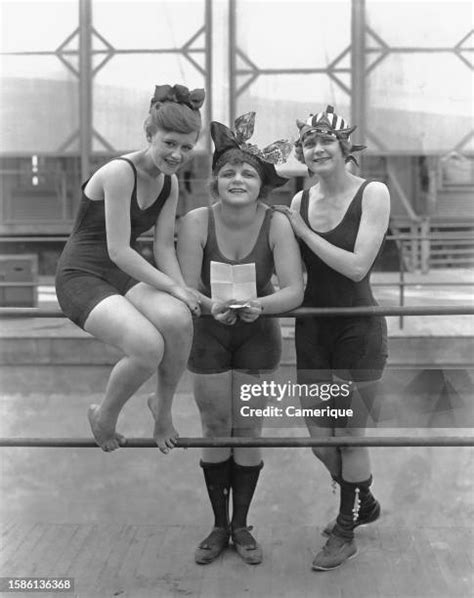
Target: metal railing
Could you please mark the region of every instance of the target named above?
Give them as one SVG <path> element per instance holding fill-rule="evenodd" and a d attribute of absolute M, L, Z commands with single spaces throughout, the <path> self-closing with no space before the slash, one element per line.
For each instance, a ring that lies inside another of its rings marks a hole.
<path fill-rule="evenodd" d="M 423 281 L 411 282 L 406 280 L 406 271 L 402 254 L 403 250 L 402 247 L 404 243 L 412 243 L 416 241 L 420 241 L 426 243 L 455 240 L 474 240 L 473 236 L 462 236 L 449 234 L 431 235 L 390 235 L 386 237 L 386 241 L 397 241 L 398 259 L 399 263 L 398 280 L 387 282 L 372 282 L 372 287 L 397 287 L 399 300 L 398 307 L 404 307 L 406 298 L 405 290 L 410 287 L 461 287 L 474 286 L 474 277 L 472 282 L 447 280 L 439 281 Z M 8 236 L 0 237 L 0 242 L 41 242 L 66 242 L 68 237 L 63 235 L 59 236 L 18 236 L 10 235 Z M 38 281 L 24 282 L 15 282 L 1 281 L 0 287 L 34 287 L 38 286 Z M 392 313 L 389 315 L 399 315 L 399 326 L 403 329 L 404 323 L 404 315 L 411 315 L 405 312 L 401 312 L 397 314 Z M 153 236 L 141 236 L 138 241 L 142 243 L 153 243 Z M 7 315 L 5 308 L 1 308 L 3 314 Z M 43 317 L 40 310 L 37 317 Z M 46 317 L 57 317 L 52 315 Z M 460 315 L 458 314 L 448 314 L 451 315 Z M 62 315 L 58 312 L 58 316 Z"/>
<path fill-rule="evenodd" d="M 357 437 L 348 435 L 322 438 L 300 437 L 259 437 L 253 438 L 237 437 L 191 438 L 179 438 L 176 444 L 178 448 L 223 447 L 272 447 L 276 448 L 333 447 L 363 446 L 368 447 L 474 447 L 474 436 L 436 436 L 430 437 L 408 436 L 381 436 Z M 392 307 L 370 306 L 347 308 L 301 308 L 282 314 L 267 314 L 266 317 L 292 316 L 305 318 L 316 315 L 324 317 L 362 315 L 447 315 L 474 314 L 474 305 L 464 306 L 432 307 L 421 306 L 407 307 Z M 95 440 L 86 438 L 50 438 L 12 437 L 14 438 L 0 438 L 0 447 L 35 448 L 97 448 Z M 63 314 L 58 310 L 49 310 L 34 308 L 0 308 L 0 317 L 56 317 Z M 156 448 L 156 442 L 150 438 L 128 438 L 124 444 L 124 448 Z"/>
<path fill-rule="evenodd" d="M 456 315 L 474 315 L 474 304 L 470 305 L 450 306 L 372 306 L 326 308 L 308 308 L 302 307 L 286 312 L 271 314 L 262 313 L 260 317 L 268 318 L 279 317 L 287 318 L 291 317 L 304 318 L 316 316 L 320 317 L 387 316 L 422 316 L 426 315 L 433 316 Z M 61 310 L 57 309 L 18 307 L 0 307 L 0 318 L 52 318 L 65 317 Z M 204 314 L 200 317 L 214 317 L 210 314 Z"/>
<path fill-rule="evenodd" d="M 316 447 L 437 447 L 467 447 L 474 446 L 474 437 L 466 436 L 445 436 L 423 437 L 412 436 L 372 437 L 362 437 L 341 436 L 337 437 L 318 438 L 304 437 L 261 437 L 257 438 L 237 437 L 219 437 L 209 438 L 187 437 L 177 438 L 176 448 L 231 447 L 301 448 Z M 0 447 L 33 448 L 99 448 L 94 440 L 86 438 L 56 438 L 46 437 L 40 438 L 19 437 L 15 438 L 0 438 Z M 157 448 L 156 442 L 151 438 L 128 438 L 121 448 Z"/>

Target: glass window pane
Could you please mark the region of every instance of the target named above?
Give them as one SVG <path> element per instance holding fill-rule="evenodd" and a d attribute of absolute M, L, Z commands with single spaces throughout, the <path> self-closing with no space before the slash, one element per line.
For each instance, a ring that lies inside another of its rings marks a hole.
<path fill-rule="evenodd" d="M 473 6 L 471 0 L 437 0 L 433 1 L 391 0 L 366 0 L 366 22 L 390 47 L 453 47 L 472 29 L 473 15 Z"/>
<path fill-rule="evenodd" d="M 56 50 L 66 39 L 78 26 L 78 0 L 36 1 L 14 0 L 1 0 L 1 25 L 0 52 L 39 51 Z"/>
<path fill-rule="evenodd" d="M 1 24 L 0 51 L 6 53 L 0 56 L 0 68 L 2 80 L 0 88 L 0 153 L 26 153 L 57 152 L 78 131 L 78 77 L 61 60 L 54 52 L 78 29 L 78 0 L 49 1 L 35 1 L 14 0 L 1 2 Z M 76 70 L 78 65 L 77 55 L 78 37 L 76 33 L 63 49 L 72 51 L 73 55 L 63 54 L 63 58 Z M 67 147 L 66 152 L 77 150 L 77 141 Z M 21 55 L 8 53 L 29 53 Z"/>
<path fill-rule="evenodd" d="M 388 150 L 416 153 L 443 153 L 457 146 L 473 127 L 473 74 L 455 54 L 403 53 L 389 55 L 370 72 L 367 81 L 367 128 L 376 135 Z M 446 84 L 439 83 L 446 80 Z"/>
<path fill-rule="evenodd" d="M 265 145 L 282 137 L 295 138 L 297 133 L 296 119 L 306 120 L 310 113 L 315 113 L 323 109 L 330 103 L 337 107 L 337 112 L 346 117 L 350 117 L 350 97 L 342 90 L 325 74 L 318 75 L 280 75 L 262 76 L 239 98 L 237 116 L 252 110 L 257 111 L 255 133 L 251 140 L 260 145 Z M 298 89 L 297 98 L 294 90 Z"/>
<path fill-rule="evenodd" d="M 141 147 L 145 142 L 143 123 L 148 113 L 149 105 L 156 84 L 181 83 L 192 89 L 205 87 L 203 76 L 193 65 L 180 55 L 174 54 L 146 54 L 142 55 L 116 55 L 99 71 L 94 79 L 93 102 L 93 118 L 94 128 L 115 150 L 120 151 Z M 93 151 L 103 151 L 105 147 L 95 138 Z"/>
<path fill-rule="evenodd" d="M 2 78 L 0 101 L 0 153 L 28 153 L 57 152 L 79 127 L 78 80 L 55 56 L 4 56 L 2 63 L 9 75 Z M 78 147 L 77 140 L 72 146 L 68 146 L 65 151 L 70 152 Z"/>
<path fill-rule="evenodd" d="M 93 0 L 93 19 L 96 30 L 111 44 L 117 49 L 174 48 L 183 46 L 204 24 L 204 0 L 161 0 L 137 1 Z M 204 46 L 204 38 L 196 41 L 198 47 Z"/>
<path fill-rule="evenodd" d="M 247 0 L 237 0 L 236 26 L 237 46 L 251 63 L 246 62 L 245 58 L 238 54 L 236 61 L 237 71 L 245 70 L 249 73 L 236 73 L 237 94 L 236 109 L 237 116 L 252 109 L 257 112 L 255 139 L 257 143 L 267 143 L 283 136 L 294 137 L 296 133 L 295 118 L 305 118 L 310 114 L 322 109 L 329 103 L 335 105 L 339 111 L 348 113 L 350 102 L 350 73 L 337 71 L 350 69 L 351 0 L 331 1 L 318 0 L 314 1 L 275 2 Z M 322 69 L 322 73 L 310 73 L 278 74 L 258 73 L 259 69 L 287 70 Z M 253 74 L 259 75 L 247 88 L 242 89 Z M 332 64 L 333 78 L 328 75 L 327 70 Z"/>
<path fill-rule="evenodd" d="M 238 45 L 259 68 L 324 68 L 341 54 L 350 44 L 351 14 L 351 5 L 350 0 L 331 1 L 317 0 L 308 1 L 300 0 L 291 1 L 237 0 L 237 35 Z"/>

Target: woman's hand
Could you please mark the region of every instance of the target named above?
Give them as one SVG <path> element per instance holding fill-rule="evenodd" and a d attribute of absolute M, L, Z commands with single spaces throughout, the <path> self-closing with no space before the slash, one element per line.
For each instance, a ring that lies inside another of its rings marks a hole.
<path fill-rule="evenodd" d="M 228 306 L 234 301 L 218 301 L 213 303 L 211 309 L 211 313 L 216 321 L 226 325 L 234 325 L 237 320 L 237 315 L 235 311 Z"/>
<path fill-rule="evenodd" d="M 198 291 L 189 287 L 174 286 L 171 292 L 171 295 L 185 303 L 190 310 L 192 315 L 198 318 L 201 314 L 200 303 L 200 297 Z"/>
<path fill-rule="evenodd" d="M 249 302 L 245 307 L 239 308 L 238 312 L 238 316 L 243 322 L 249 323 L 253 322 L 258 319 L 261 314 L 263 310 L 262 306 L 260 302 L 255 300 Z"/>
<path fill-rule="evenodd" d="M 283 213 L 288 219 L 293 229 L 293 231 L 296 237 L 301 237 L 309 230 L 306 224 L 302 218 L 299 212 L 289 207 L 282 205 L 275 205 L 271 207 L 276 211 Z"/>

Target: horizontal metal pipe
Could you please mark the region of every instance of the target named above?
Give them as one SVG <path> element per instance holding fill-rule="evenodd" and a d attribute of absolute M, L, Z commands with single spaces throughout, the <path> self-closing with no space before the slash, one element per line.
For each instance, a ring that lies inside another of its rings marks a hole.
<path fill-rule="evenodd" d="M 322 438 L 298 437 L 265 437 L 253 438 L 231 437 L 201 438 L 183 437 L 178 439 L 176 447 L 181 448 L 226 447 L 258 447 L 289 448 L 324 447 L 356 446 L 379 447 L 464 447 L 474 446 L 474 437 L 460 436 L 444 436 L 422 437 L 407 436 L 389 437 L 360 437 L 343 436 L 339 437 Z M 0 438 L 0 447 L 37 448 L 98 448 L 94 440 L 87 438 L 30 438 Z M 151 438 L 129 438 L 123 448 L 157 448 L 155 441 Z"/>
<path fill-rule="evenodd" d="M 401 315 L 406 316 L 422 316 L 427 315 L 431 316 L 452 315 L 474 315 L 474 305 L 460 305 L 458 306 L 371 306 L 351 307 L 329 308 L 311 308 L 305 307 L 296 309 L 288 312 L 276 314 L 262 314 L 263 317 L 302 317 L 321 316 L 325 317 L 338 316 L 369 316 L 374 315 L 397 316 Z M 53 318 L 64 317 L 63 313 L 57 309 L 28 308 L 4 307 L 0 309 L 0 318 L 19 318 L 30 317 L 45 318 L 49 317 Z M 202 317 L 211 317 L 209 314 Z"/>
<path fill-rule="evenodd" d="M 468 236 L 465 234 L 455 235 L 451 233 L 447 233 L 444 235 L 442 233 L 438 235 L 411 235 L 407 234 L 395 235 L 389 235 L 385 237 L 386 240 L 401 241 L 401 242 L 417 240 L 439 241 L 466 240 L 472 241 L 472 235 Z M 21 236 L 0 236 L 0 242 L 22 242 L 26 243 L 31 242 L 66 242 L 69 237 L 68 235 L 36 236 L 23 235 Z M 153 242 L 154 238 L 150 235 L 138 237 L 138 241 L 147 242 Z"/>

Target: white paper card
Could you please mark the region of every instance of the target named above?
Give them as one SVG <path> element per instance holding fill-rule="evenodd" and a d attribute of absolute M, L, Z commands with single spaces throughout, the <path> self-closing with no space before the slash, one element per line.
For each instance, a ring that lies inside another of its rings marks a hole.
<path fill-rule="evenodd" d="M 234 265 L 219 262 L 211 261 L 210 268 L 211 294 L 211 299 L 223 301 L 234 300 L 239 304 L 243 304 L 246 302 L 257 298 L 256 285 L 256 271 L 254 263 Z"/>

